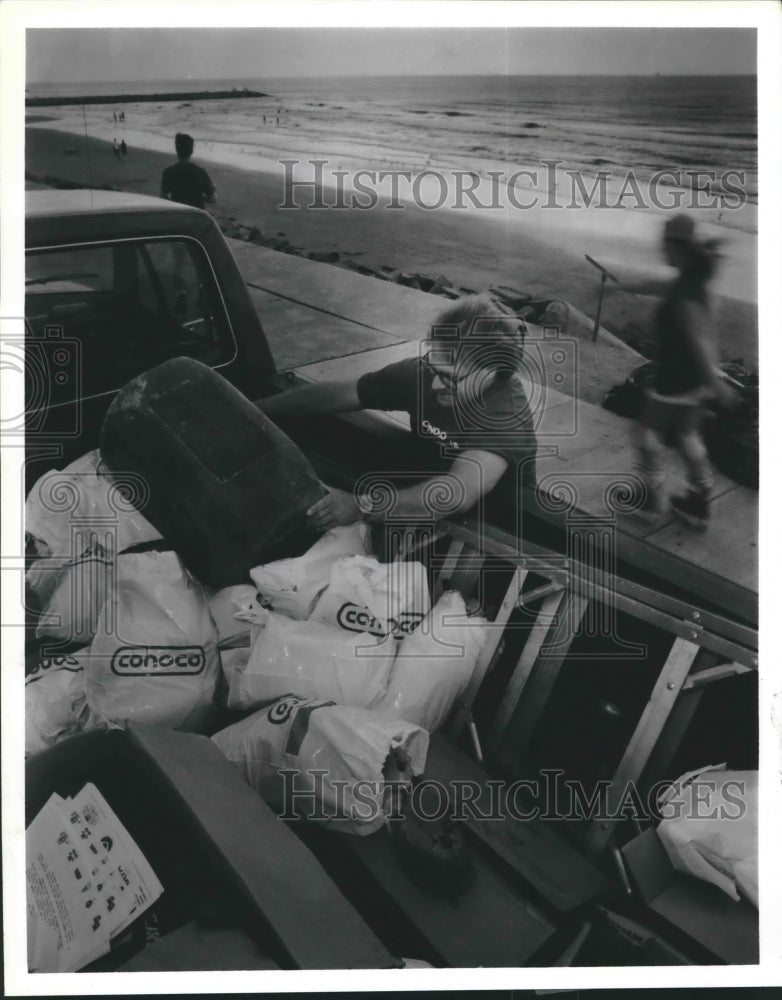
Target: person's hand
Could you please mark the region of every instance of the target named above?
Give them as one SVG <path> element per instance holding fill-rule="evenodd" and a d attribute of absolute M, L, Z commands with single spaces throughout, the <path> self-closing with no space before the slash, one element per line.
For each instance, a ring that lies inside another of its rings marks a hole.
<path fill-rule="evenodd" d="M 338 489 L 328 488 L 329 492 L 307 511 L 308 523 L 318 530 L 325 532 L 337 526 L 351 525 L 362 518 L 353 494 Z"/>

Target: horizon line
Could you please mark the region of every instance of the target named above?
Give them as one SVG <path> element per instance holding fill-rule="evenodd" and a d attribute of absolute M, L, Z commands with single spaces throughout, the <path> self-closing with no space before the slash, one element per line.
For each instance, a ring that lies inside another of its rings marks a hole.
<path fill-rule="evenodd" d="M 572 73 L 555 71 L 543 73 L 430 73 L 384 72 L 366 74 L 325 73 L 309 74 L 257 76 L 245 78 L 254 81 L 268 80 L 331 79 L 379 79 L 393 77 L 426 78 L 494 78 L 501 77 L 516 78 L 555 77 L 636 78 L 641 79 L 707 77 L 757 77 L 757 72 L 735 72 L 729 71 L 716 73 L 707 71 L 682 73 L 661 72 L 639 73 L 620 73 L 590 72 Z M 138 84 L 145 83 L 184 82 L 195 79 L 195 82 L 236 83 L 238 78 L 234 76 L 224 77 L 211 77 L 207 76 L 195 78 L 191 77 L 168 77 L 137 79 L 95 79 L 82 81 L 66 80 L 47 80 L 25 81 L 25 86 L 40 84 L 60 85 L 69 84 L 84 84 L 129 83 Z"/>

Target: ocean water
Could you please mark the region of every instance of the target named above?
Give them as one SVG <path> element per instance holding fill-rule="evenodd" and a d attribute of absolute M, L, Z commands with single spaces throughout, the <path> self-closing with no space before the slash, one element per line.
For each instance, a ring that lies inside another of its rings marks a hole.
<path fill-rule="evenodd" d="M 631 169 L 641 182 L 659 171 L 742 171 L 748 201 L 757 202 L 757 158 L 758 154 L 756 80 L 754 76 L 679 77 L 551 76 L 382 77 L 137 81 L 79 85 L 40 84 L 28 90 L 28 96 L 170 92 L 245 88 L 264 92 L 270 97 L 221 103 L 219 109 L 206 101 L 198 112 L 212 117 L 215 128 L 241 134 L 242 142 L 252 143 L 254 131 L 262 142 L 262 114 L 274 117 L 280 108 L 283 126 L 296 126 L 297 147 L 304 150 L 311 135 L 314 149 L 321 153 L 324 130 L 330 135 L 335 157 L 343 149 L 365 151 L 367 165 L 424 166 L 443 163 L 474 171 L 529 169 L 555 159 L 561 169 L 592 175 L 603 170 L 618 176 Z"/>

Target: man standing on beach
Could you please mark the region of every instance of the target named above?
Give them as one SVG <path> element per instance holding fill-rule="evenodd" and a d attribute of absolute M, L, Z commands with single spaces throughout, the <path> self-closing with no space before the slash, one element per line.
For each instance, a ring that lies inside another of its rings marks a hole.
<path fill-rule="evenodd" d="M 202 209 L 205 205 L 214 203 L 216 190 L 207 172 L 201 167 L 190 162 L 194 146 L 194 140 L 189 134 L 177 133 L 175 137 L 175 146 L 179 162 L 166 168 L 163 172 L 161 182 L 161 197 Z"/>
<path fill-rule="evenodd" d="M 259 401 L 257 405 L 269 416 L 308 416 L 369 408 L 409 412 L 412 434 L 432 443 L 430 472 L 422 482 L 397 489 L 394 496 L 394 515 L 411 521 L 458 516 L 470 510 L 502 481 L 512 487 L 535 486 L 536 443 L 532 415 L 518 372 L 523 362 L 523 322 L 482 294 L 461 299 L 438 317 L 420 355 L 397 362 L 358 378 L 307 385 Z M 375 511 L 372 497 L 329 488 L 329 493 L 308 511 L 309 522 L 321 532 L 362 519 L 372 524 L 384 524 L 386 504 Z"/>

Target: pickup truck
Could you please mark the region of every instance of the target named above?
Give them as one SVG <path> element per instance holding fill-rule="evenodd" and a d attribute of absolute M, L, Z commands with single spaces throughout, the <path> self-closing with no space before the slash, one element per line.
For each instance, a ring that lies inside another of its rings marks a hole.
<path fill-rule="evenodd" d="M 687 744 L 689 728 L 705 690 L 724 686 L 733 711 L 748 713 L 735 757 L 752 768 L 753 683 L 757 666 L 756 600 L 736 560 L 721 570 L 707 548 L 682 556 L 677 541 L 650 539 L 609 495 L 605 484 L 628 433 L 621 419 L 551 391 L 540 408 L 544 466 L 540 496 L 497 497 L 490 523 L 437 523 L 418 545 L 431 546 L 436 590 L 452 586 L 476 598 L 497 627 L 483 650 L 472 688 L 447 731 L 432 741 L 431 772 L 439 780 L 527 777 L 553 765 L 588 785 L 606 780 L 612 797 L 629 781 L 643 784 L 704 761 L 686 755 L 714 752 Z M 295 383 L 366 371 L 417 351 L 415 340 L 387 333 L 409 319 L 421 337 L 442 301 L 383 283 L 376 319 L 365 308 L 346 321 L 338 290 L 316 288 L 307 268 L 328 268 L 255 247 L 230 248 L 208 213 L 156 198 L 102 191 L 28 192 L 26 243 L 26 407 L 28 487 L 48 468 L 60 467 L 97 445 L 103 417 L 114 395 L 128 380 L 168 358 L 186 355 L 212 366 L 253 400 Z M 402 881 L 377 836 L 322 843 L 317 832 L 304 831 L 331 874 L 373 927 L 395 927 L 398 948 L 424 942 L 420 953 L 435 964 L 510 965 L 559 961 L 570 937 L 570 962 L 586 961 L 585 942 L 606 933 L 632 938 L 651 904 L 674 879 L 655 853 L 656 877 L 626 884 L 633 903 L 612 921 L 588 909 L 613 898 L 628 874 L 636 830 L 619 815 L 577 820 L 567 838 L 544 823 L 468 822 L 478 848 L 478 883 L 460 903 L 436 901 Z M 417 443 L 397 415 L 371 412 L 284 424 L 326 481 L 348 489 L 358 476 L 384 469 L 415 469 Z M 715 930 L 703 913 L 723 918 L 719 900 L 691 900 L 686 895 L 654 920 L 678 938 L 687 937 L 686 961 L 753 961 L 757 943 L 751 911 Z M 569 468 L 582 491 L 572 503 L 560 485 Z M 267 338 L 258 311 L 284 319 Z M 298 267 L 304 292 L 293 292 L 282 279 Z M 497 919 L 512 928 L 516 943 L 492 930 Z M 723 489 L 733 505 L 746 501 L 728 482 Z M 558 353 L 542 333 L 533 349 Z M 580 452 L 589 453 L 591 464 L 578 467 Z"/>
<path fill-rule="evenodd" d="M 176 203 L 148 197 L 100 191 L 43 191 L 27 193 L 25 311 L 27 328 L 26 407 L 28 452 L 44 442 L 59 448 L 58 465 L 96 446 L 102 419 L 116 391 L 132 377 L 169 358 L 185 355 L 209 364 L 245 393 L 262 395 L 275 368 L 247 287 L 223 238 L 209 214 Z M 42 467 L 33 454 L 28 476 Z"/>

